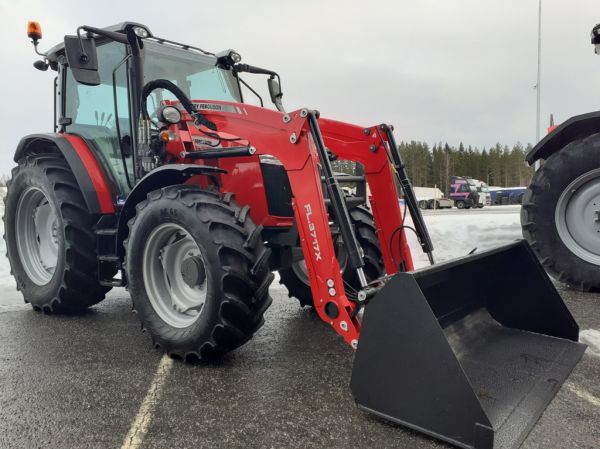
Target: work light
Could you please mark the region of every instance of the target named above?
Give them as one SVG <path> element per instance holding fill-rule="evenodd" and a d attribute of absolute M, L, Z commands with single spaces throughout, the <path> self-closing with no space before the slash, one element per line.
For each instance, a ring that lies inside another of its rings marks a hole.
<path fill-rule="evenodd" d="M 181 122 L 181 113 L 176 107 L 172 106 L 165 106 L 159 111 L 158 116 L 161 122 L 171 124 L 175 124 Z"/>

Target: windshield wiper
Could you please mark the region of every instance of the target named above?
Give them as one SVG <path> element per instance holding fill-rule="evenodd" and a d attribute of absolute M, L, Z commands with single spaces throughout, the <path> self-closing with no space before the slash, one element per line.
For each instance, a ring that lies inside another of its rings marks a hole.
<path fill-rule="evenodd" d="M 234 77 L 235 75 L 239 81 L 245 86 L 259 99 L 260 105 L 262 107 L 264 107 L 264 105 L 262 97 L 247 83 L 241 78 L 239 76 L 237 73 L 234 73 Z"/>

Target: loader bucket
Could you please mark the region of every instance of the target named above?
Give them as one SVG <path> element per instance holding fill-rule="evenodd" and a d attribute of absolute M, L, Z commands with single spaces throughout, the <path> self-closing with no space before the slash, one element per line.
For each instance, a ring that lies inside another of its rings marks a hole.
<path fill-rule="evenodd" d="M 581 357 L 587 346 L 578 343 L 578 327 L 566 306 L 526 242 L 519 241 L 492 250 L 410 273 L 397 273 L 366 306 L 351 381 L 351 389 L 360 408 L 460 447 L 482 449 L 514 449 L 519 447 Z"/>

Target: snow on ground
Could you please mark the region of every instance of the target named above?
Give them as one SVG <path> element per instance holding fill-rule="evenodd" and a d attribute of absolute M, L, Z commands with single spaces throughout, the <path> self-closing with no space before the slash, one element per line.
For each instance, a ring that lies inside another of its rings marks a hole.
<path fill-rule="evenodd" d="M 434 255 L 436 262 L 447 261 L 467 254 L 475 248 L 477 252 L 514 241 L 522 237 L 519 216 L 521 206 L 494 206 L 475 210 L 461 210 L 455 209 L 424 212 L 424 219 L 430 234 L 434 248 Z M 407 236 L 415 265 L 418 268 L 429 265 L 428 259 L 421 249 L 413 232 L 407 229 Z M 407 224 L 412 225 L 412 221 L 407 219 Z"/>
<path fill-rule="evenodd" d="M 588 345 L 587 353 L 593 355 L 600 357 L 600 331 L 592 329 L 587 329 L 580 332 L 579 341 Z"/>
<path fill-rule="evenodd" d="M 4 240 L 2 237 L 4 234 L 4 228 L 3 221 L 0 219 L 0 294 L 4 294 L 6 292 L 12 292 L 16 291 L 16 284 L 13 278 L 10 274 L 10 267 L 6 255 L 6 245 Z M 0 217 L 4 216 L 4 197 L 6 193 L 6 187 L 0 187 Z"/>

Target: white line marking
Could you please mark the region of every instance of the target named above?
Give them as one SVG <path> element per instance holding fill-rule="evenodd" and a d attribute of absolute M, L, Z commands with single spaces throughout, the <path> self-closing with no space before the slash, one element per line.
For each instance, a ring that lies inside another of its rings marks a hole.
<path fill-rule="evenodd" d="M 579 338 L 580 342 L 587 344 L 588 348 L 586 352 L 591 355 L 600 356 L 600 331 L 592 329 L 587 329 L 580 332 Z"/>
<path fill-rule="evenodd" d="M 151 421 L 154 409 L 160 398 L 165 381 L 173 365 L 173 360 L 166 353 L 161 359 L 153 380 L 127 435 L 124 440 L 121 449 L 136 449 L 140 448 Z"/>
<path fill-rule="evenodd" d="M 600 400 L 588 392 L 580 389 L 572 383 L 567 383 L 566 385 L 568 389 L 580 398 L 587 401 L 596 407 L 600 407 Z"/>

